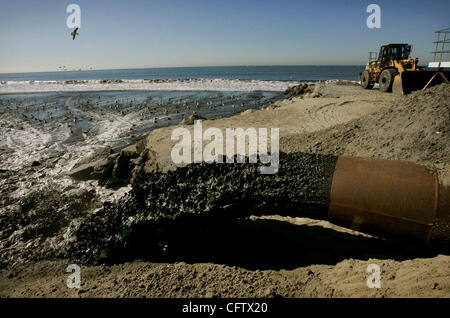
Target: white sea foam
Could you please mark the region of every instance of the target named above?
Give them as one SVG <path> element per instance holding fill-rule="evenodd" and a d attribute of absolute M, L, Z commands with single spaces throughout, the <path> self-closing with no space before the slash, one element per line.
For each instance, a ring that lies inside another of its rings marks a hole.
<path fill-rule="evenodd" d="M 255 91 L 283 91 L 290 87 L 300 83 L 297 81 L 274 81 L 252 80 L 224 79 L 154 79 L 150 80 L 146 79 L 124 79 L 122 80 L 80 80 L 58 81 L 6 81 L 0 82 L 0 93 L 26 93 L 49 92 L 72 91 L 118 91 L 137 90 L 160 91 L 242 91 L 246 92 Z"/>

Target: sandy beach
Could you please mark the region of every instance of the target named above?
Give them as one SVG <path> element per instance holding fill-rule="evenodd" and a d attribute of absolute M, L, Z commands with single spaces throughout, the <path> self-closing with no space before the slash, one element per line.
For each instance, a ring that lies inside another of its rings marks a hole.
<path fill-rule="evenodd" d="M 450 296 L 450 256 L 447 251 L 434 251 L 403 242 L 382 239 L 333 225 L 329 221 L 288 215 L 283 211 L 274 211 L 270 215 L 254 216 L 240 220 L 232 229 L 233 235 L 212 252 L 199 244 L 186 252 L 204 256 L 187 260 L 179 257 L 171 261 L 158 262 L 139 259 L 113 264 L 81 264 L 82 282 L 80 289 L 70 289 L 65 285 L 68 274 L 64 271 L 73 260 L 57 258 L 54 254 L 38 255 L 38 260 L 5 264 L 0 273 L 0 297 L 446 297 Z M 287 153 L 302 153 L 339 156 L 343 155 L 411 161 L 438 168 L 440 180 L 450 185 L 450 86 L 445 84 L 406 96 L 382 93 L 377 89 L 365 90 L 351 82 L 332 82 L 315 84 L 307 94 L 265 105 L 263 109 L 250 109 L 229 117 L 202 120 L 203 128 L 214 127 L 224 130 L 230 128 L 267 127 L 280 129 L 280 151 Z M 140 173 L 168 172 L 178 168 L 171 159 L 170 152 L 175 142 L 170 139 L 174 125 L 153 130 L 144 140 L 117 155 L 127 159 L 127 181 L 135 184 L 141 182 Z M 100 210 L 104 201 L 115 201 L 132 187 L 126 184 L 112 189 L 99 185 L 97 181 L 75 181 L 70 187 L 74 192 L 72 208 L 82 206 L 83 211 Z M 99 151 L 78 159 L 78 164 L 58 168 L 58 174 L 67 176 L 83 163 L 88 164 L 109 158 L 112 153 Z M 16 182 L 38 168 L 29 166 L 18 175 L 7 169 L 1 171 L 6 198 L 13 193 L 6 185 Z M 378 264 L 381 269 L 381 289 L 368 288 L 366 282 L 368 275 L 366 269 L 369 264 Z M 65 249 L 66 243 L 48 238 L 45 244 L 32 247 L 36 249 L 46 246 L 45 250 Z M 63 207 L 64 198 L 44 194 L 43 199 Z M 14 256 L 14 241 L 11 241 L 2 254 L 4 260 Z M 74 215 L 81 220 L 65 229 L 67 236 L 71 236 L 83 219 L 83 215 Z M 49 156 L 39 163 L 45 166 L 54 157 Z M 12 206 L 12 199 L 3 199 L 3 206 Z M 181 125 L 192 131 L 194 125 Z M 2 224 L 7 224 L 8 218 L 2 217 Z M 68 218 L 75 217 L 69 212 Z"/>

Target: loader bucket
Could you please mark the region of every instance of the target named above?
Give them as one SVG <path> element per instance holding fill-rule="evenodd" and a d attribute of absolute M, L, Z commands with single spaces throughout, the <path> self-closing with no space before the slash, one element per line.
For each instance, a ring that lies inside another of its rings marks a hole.
<path fill-rule="evenodd" d="M 429 71 L 421 70 L 419 71 L 405 71 L 395 76 L 394 81 L 392 88 L 392 92 L 398 94 L 408 94 L 416 90 L 422 90 L 428 83 L 428 87 L 431 87 L 440 84 L 444 82 L 444 80 L 440 74 L 436 71 Z M 450 77 L 450 71 L 441 71 L 445 76 L 448 80 Z"/>

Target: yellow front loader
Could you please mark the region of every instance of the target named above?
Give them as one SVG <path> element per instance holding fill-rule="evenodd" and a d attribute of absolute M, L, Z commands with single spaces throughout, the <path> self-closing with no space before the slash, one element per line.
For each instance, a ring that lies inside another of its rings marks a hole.
<path fill-rule="evenodd" d="M 364 71 L 360 75 L 361 86 L 366 89 L 371 89 L 378 82 L 380 91 L 385 92 L 393 92 L 399 94 L 407 94 L 412 91 L 421 89 L 439 84 L 449 78 L 450 72 L 446 71 L 440 71 L 440 76 L 436 76 L 436 71 L 427 71 L 418 66 L 418 58 L 409 58 L 411 50 L 411 46 L 407 44 L 386 44 L 381 46 L 379 55 L 376 59 L 370 56 Z"/>

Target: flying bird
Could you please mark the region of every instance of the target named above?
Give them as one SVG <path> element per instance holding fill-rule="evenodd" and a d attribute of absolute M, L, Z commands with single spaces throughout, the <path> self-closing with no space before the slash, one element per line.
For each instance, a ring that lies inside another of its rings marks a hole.
<path fill-rule="evenodd" d="M 74 41 L 75 38 L 77 34 L 78 35 L 77 31 L 78 31 L 79 28 L 77 26 L 72 33 L 71 31 L 71 35 Z"/>

